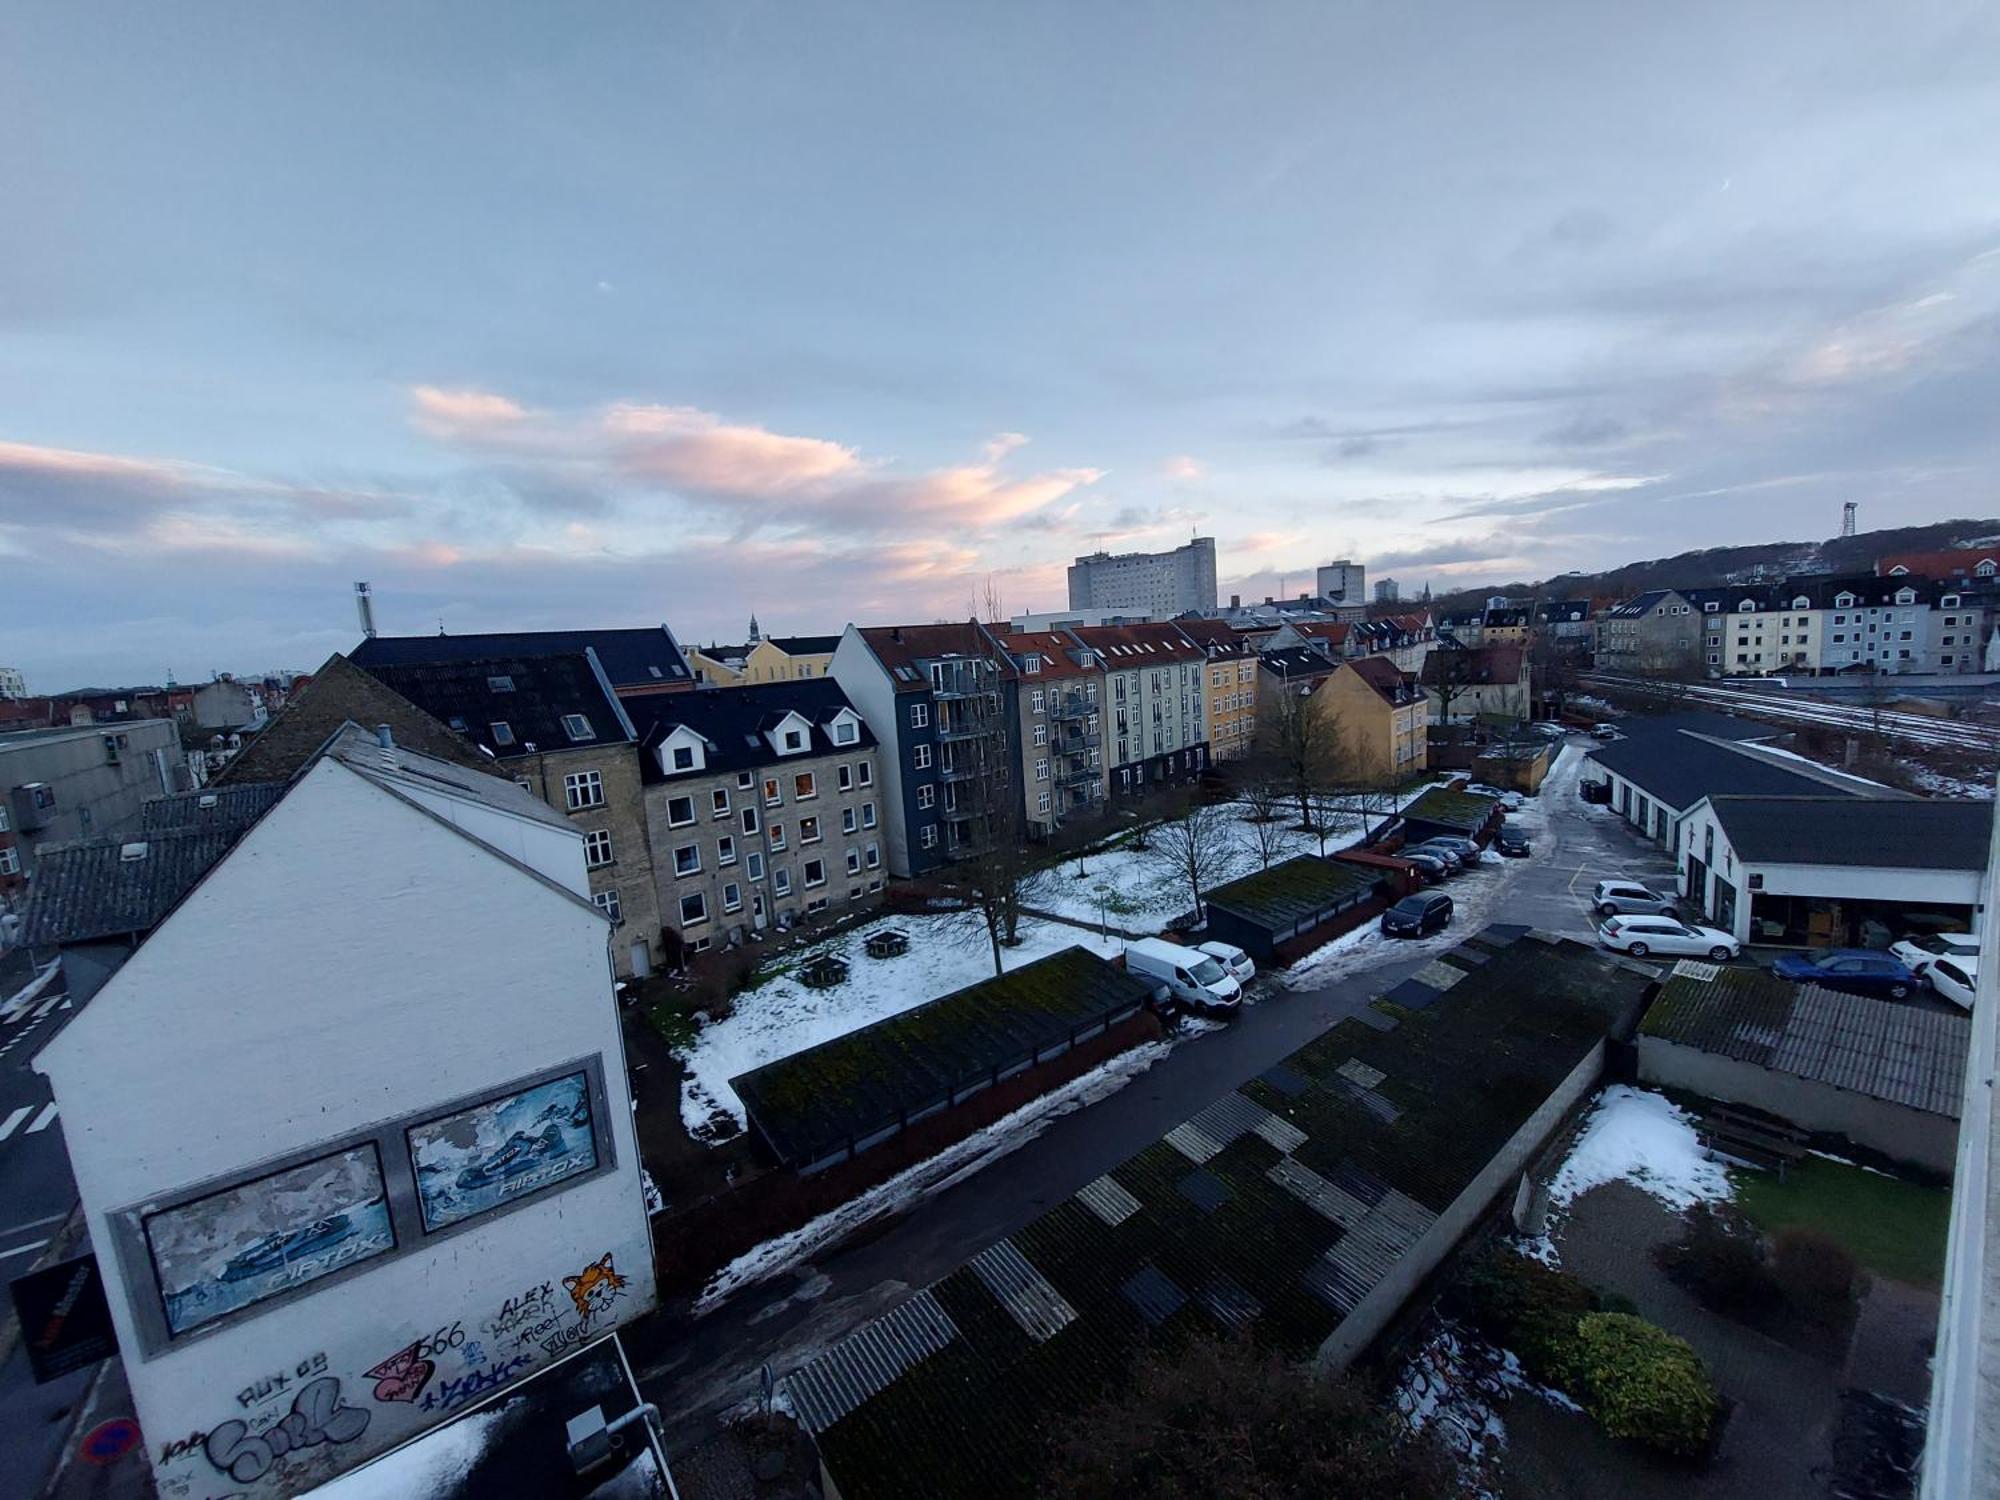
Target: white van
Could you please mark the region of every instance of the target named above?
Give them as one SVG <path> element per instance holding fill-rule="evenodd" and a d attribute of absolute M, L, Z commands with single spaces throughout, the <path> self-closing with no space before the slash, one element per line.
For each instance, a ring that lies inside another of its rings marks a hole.
<path fill-rule="evenodd" d="M 1166 985 L 1176 1001 L 1191 1008 L 1213 1014 L 1234 1016 L 1240 1003 L 1241 985 L 1225 971 L 1213 956 L 1154 937 L 1128 942 L 1124 954 L 1128 971 Z"/>

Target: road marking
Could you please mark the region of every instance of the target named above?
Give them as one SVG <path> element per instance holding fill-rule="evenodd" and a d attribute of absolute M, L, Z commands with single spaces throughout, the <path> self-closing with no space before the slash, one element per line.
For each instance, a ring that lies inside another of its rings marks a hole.
<path fill-rule="evenodd" d="M 58 1109 L 56 1102 L 50 1101 L 27 1129 L 25 1133 L 31 1134 L 36 1133 L 46 1128 L 55 1119 Z"/>
<path fill-rule="evenodd" d="M 10 1232 L 23 1232 L 67 1219 L 70 1216 L 66 1213 L 57 1213 L 23 1223 L 10 1226 Z"/>
<path fill-rule="evenodd" d="M 18 1255 L 34 1253 L 42 1248 L 46 1241 L 37 1243 L 33 1243 L 0 1252 L 0 1260 L 4 1260 Z"/>
<path fill-rule="evenodd" d="M 64 1002 L 64 997 L 57 996 L 45 1001 L 34 1012 L 32 1018 L 35 1022 L 43 1019 L 52 1011 Z"/>
<path fill-rule="evenodd" d="M 11 1113 L 0 1127 L 0 1140 L 4 1140 L 10 1136 L 23 1119 L 33 1111 L 33 1105 L 19 1107 Z"/>

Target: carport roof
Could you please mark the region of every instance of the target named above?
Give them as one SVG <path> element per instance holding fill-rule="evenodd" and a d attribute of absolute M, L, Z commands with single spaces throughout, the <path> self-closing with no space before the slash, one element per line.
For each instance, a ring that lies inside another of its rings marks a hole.
<path fill-rule="evenodd" d="M 1705 796 L 1744 795 L 1759 796 L 1824 795 L 1835 788 L 1801 768 L 1797 771 L 1691 732 L 1677 731 L 1623 739 L 1591 751 L 1588 758 L 1640 788 L 1657 802 L 1678 811 L 1688 809 Z"/>
<path fill-rule="evenodd" d="M 1403 809 L 1403 818 L 1441 826 L 1460 828 L 1469 834 L 1484 826 L 1491 818 L 1497 805 L 1493 799 L 1434 787 Z"/>
<path fill-rule="evenodd" d="M 1816 985 L 1797 985 L 1761 970 L 1731 968 L 1684 960 L 1677 965 L 1642 1023 L 1641 1034 L 1930 1113 L 1959 1118 L 1971 1018 L 1828 990 Z"/>
<path fill-rule="evenodd" d="M 1208 892 L 1204 902 L 1211 907 L 1219 907 L 1272 931 L 1283 929 L 1377 883 L 1378 878 L 1307 853 Z"/>
<path fill-rule="evenodd" d="M 1987 865 L 1994 805 L 1989 801 L 1869 799 L 1837 794 L 1812 796 L 1714 796 L 1709 801 L 1739 860 L 1749 863 L 1852 866 L 1906 869 L 1980 871 Z"/>

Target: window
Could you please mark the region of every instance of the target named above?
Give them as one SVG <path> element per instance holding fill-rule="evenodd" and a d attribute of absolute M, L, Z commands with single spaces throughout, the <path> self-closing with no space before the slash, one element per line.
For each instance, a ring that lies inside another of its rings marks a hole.
<path fill-rule="evenodd" d="M 936 787 L 929 785 L 917 787 L 916 796 L 916 805 L 920 810 L 929 809 L 935 805 Z"/>
<path fill-rule="evenodd" d="M 613 863 L 612 839 L 608 830 L 601 829 L 588 832 L 585 837 L 586 865 L 593 868 Z"/>
<path fill-rule="evenodd" d="M 848 874 L 852 875 L 860 873 L 861 867 L 861 855 L 859 850 L 849 849 L 846 853 L 845 858 L 846 870 Z"/>
<path fill-rule="evenodd" d="M 1033 734 L 1033 744 L 1037 746 L 1045 746 L 1048 742 L 1048 726 L 1038 722 L 1034 727 Z"/>
<path fill-rule="evenodd" d="M 778 806 L 782 804 L 782 790 L 780 781 L 776 778 L 766 778 L 763 783 L 763 803 L 768 807 Z"/>
<path fill-rule="evenodd" d="M 592 902 L 611 919 L 614 925 L 622 925 L 622 905 L 619 892 L 615 890 L 608 890 L 592 894 Z"/>
<path fill-rule="evenodd" d="M 734 913 L 741 909 L 742 903 L 740 886 L 736 883 L 732 882 L 724 885 L 722 893 L 722 906 L 725 913 Z"/>
<path fill-rule="evenodd" d="M 1041 714 L 1045 711 L 1044 690 L 1038 687 L 1032 690 L 1031 697 L 1031 703 L 1032 713 Z"/>
<path fill-rule="evenodd" d="M 816 859 L 807 862 L 803 868 L 804 885 L 809 888 L 824 885 L 827 878 L 824 860 Z"/>
<path fill-rule="evenodd" d="M 755 807 L 745 807 L 741 812 L 740 822 L 741 830 L 746 835 L 755 834 L 759 828 L 759 813 Z"/>
<path fill-rule="evenodd" d="M 17 875 L 21 870 L 18 849 L 12 846 L 0 848 L 0 875 Z"/>
<path fill-rule="evenodd" d="M 1038 795 L 1038 812 L 1045 816 L 1051 812 L 1051 795 L 1047 792 L 1043 792 Z"/>
<path fill-rule="evenodd" d="M 673 858 L 676 877 L 684 877 L 701 873 L 700 847 L 696 844 L 687 844 L 676 847 L 673 852 Z"/>
<path fill-rule="evenodd" d="M 913 748 L 912 757 L 912 764 L 914 769 L 919 770 L 929 769 L 932 764 L 932 748 L 927 745 L 919 745 Z"/>
<path fill-rule="evenodd" d="M 911 704 L 910 715 L 910 727 L 915 728 L 927 727 L 929 722 L 929 709 L 927 704 L 921 703 Z"/>
<path fill-rule="evenodd" d="M 861 823 L 863 828 L 874 828 L 877 822 L 876 805 L 871 801 L 861 805 Z"/>
<path fill-rule="evenodd" d="M 604 805 L 604 795 L 601 775 L 596 769 L 566 774 L 564 782 L 566 808 L 572 811 Z M 690 822 L 693 817 L 690 801 L 687 817 Z"/>
<path fill-rule="evenodd" d="M 872 786 L 872 762 L 864 761 L 857 764 L 857 784 L 862 787 Z"/>
<path fill-rule="evenodd" d="M 873 869 L 878 867 L 880 862 L 879 846 L 875 843 L 871 842 L 864 847 L 864 862 L 867 868 Z"/>
<path fill-rule="evenodd" d="M 705 894 L 698 892 L 694 892 L 682 897 L 680 901 L 680 920 L 683 928 L 705 922 L 708 918 Z"/>
<path fill-rule="evenodd" d="M 841 819 L 842 833 L 851 834 L 857 830 L 858 818 L 856 809 L 852 807 L 842 808 Z"/>
<path fill-rule="evenodd" d="M 841 763 L 837 768 L 837 789 L 843 792 L 851 790 L 853 784 L 852 767 L 845 763 Z"/>
<path fill-rule="evenodd" d="M 1036 781 L 1046 781 L 1050 779 L 1049 761 L 1045 758 L 1041 758 L 1036 761 L 1035 777 Z"/>
<path fill-rule="evenodd" d="M 514 745 L 515 738 L 510 726 L 506 721 L 495 721 L 489 724 L 489 733 L 495 745 L 503 748 Z"/>
<path fill-rule="evenodd" d="M 832 737 L 835 744 L 850 745 L 858 741 L 858 732 L 853 720 L 842 718 L 835 723 Z"/>
<path fill-rule="evenodd" d="M 767 836 L 770 849 L 774 851 L 781 851 L 787 847 L 787 838 L 784 825 L 780 823 L 770 823 L 767 829 Z"/>
<path fill-rule="evenodd" d="M 694 765 L 694 753 L 692 747 L 684 745 L 672 747 L 672 766 L 675 771 L 682 771 L 692 769 Z"/>
<path fill-rule="evenodd" d="M 801 843 L 811 843 L 820 841 L 822 837 L 819 817 L 802 817 L 799 821 L 799 835 Z"/>
<path fill-rule="evenodd" d="M 584 715 L 571 713 L 563 715 L 561 721 L 565 733 L 572 742 L 586 742 L 595 738 L 595 732 L 588 718 Z"/>
<path fill-rule="evenodd" d="M 938 839 L 936 824 L 926 824 L 921 828 L 919 841 L 921 847 L 928 849 L 936 846 Z"/>
<path fill-rule="evenodd" d="M 803 740 L 801 731 L 795 730 L 787 730 L 784 735 L 784 749 L 789 752 L 795 752 L 803 749 Z"/>
<path fill-rule="evenodd" d="M 692 796 L 683 795 L 669 798 L 667 805 L 668 823 L 670 827 L 683 827 L 691 825 L 696 821 L 695 805 Z"/>
<path fill-rule="evenodd" d="M 734 837 L 725 835 L 717 838 L 717 866 L 732 866 L 738 859 Z"/>
<path fill-rule="evenodd" d="M 711 794 L 711 804 L 712 816 L 719 818 L 725 818 L 731 813 L 731 801 L 728 791 L 722 788 L 715 788 Z"/>
<path fill-rule="evenodd" d="M 807 800 L 817 796 L 816 779 L 812 772 L 800 773 L 794 777 L 794 795 L 796 800 Z"/>
<path fill-rule="evenodd" d="M 475 1103 L 404 1131 L 425 1230 L 431 1233 L 562 1181 L 594 1171 L 599 1159 L 589 1077 L 579 1071 Z M 534 1138 L 532 1169 L 522 1170 L 518 1131 L 528 1121 L 544 1122 Z"/>
<path fill-rule="evenodd" d="M 764 877 L 765 871 L 764 858 L 761 852 L 751 851 L 746 856 L 745 868 L 748 878 L 754 881 L 761 881 Z"/>
<path fill-rule="evenodd" d="M 510 675 L 491 675 L 486 678 L 488 690 L 494 693 L 511 693 L 516 689 L 513 680 Z"/>
<path fill-rule="evenodd" d="M 755 777 L 752 771 L 743 771 L 738 773 L 736 785 L 739 790 L 749 791 L 753 789 L 755 784 Z"/>
<path fill-rule="evenodd" d="M 791 879 L 789 869 L 785 868 L 775 868 L 772 873 L 772 881 L 774 893 L 780 897 L 789 895 L 791 888 Z"/>

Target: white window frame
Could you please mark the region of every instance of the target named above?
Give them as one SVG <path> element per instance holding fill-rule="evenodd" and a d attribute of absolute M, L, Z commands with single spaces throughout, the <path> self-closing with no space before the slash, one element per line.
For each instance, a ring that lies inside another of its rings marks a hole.
<path fill-rule="evenodd" d="M 861 787 L 868 787 L 873 785 L 872 770 L 872 762 L 865 760 L 857 764 L 857 785 Z"/>
<path fill-rule="evenodd" d="M 695 800 L 692 794 L 681 794 L 669 797 L 667 804 L 667 826 L 671 828 L 680 828 L 691 827 L 698 821 Z M 677 816 L 675 810 L 676 803 L 686 805 L 686 816 Z"/>
<path fill-rule="evenodd" d="M 926 744 L 921 744 L 913 747 L 912 758 L 913 770 L 926 770 L 931 768 L 933 761 L 932 748 Z"/>
<path fill-rule="evenodd" d="M 606 805 L 601 773 L 594 769 L 565 773 L 564 782 L 565 807 L 571 812 Z"/>
<path fill-rule="evenodd" d="M 727 819 L 734 810 L 728 788 L 716 787 L 711 791 L 711 816 L 720 819 Z"/>
<path fill-rule="evenodd" d="M 927 704 L 920 702 L 911 704 L 910 717 L 910 728 L 917 729 L 928 727 L 929 721 L 929 708 Z"/>
<path fill-rule="evenodd" d="M 722 892 L 722 908 L 725 914 L 737 912 L 742 908 L 742 894 L 740 885 L 734 881 L 724 884 Z"/>
<path fill-rule="evenodd" d="M 722 835 L 717 837 L 717 863 L 719 868 L 731 866 L 738 862 L 734 835 Z"/>
<path fill-rule="evenodd" d="M 622 905 L 620 894 L 615 888 L 593 893 L 591 897 L 592 903 L 612 920 L 615 926 L 623 926 Z"/>
<path fill-rule="evenodd" d="M 584 842 L 587 868 L 601 868 L 615 862 L 611 832 L 607 829 L 594 829 L 586 832 Z"/>
<path fill-rule="evenodd" d="M 709 919 L 706 904 L 706 892 L 694 891 L 681 896 L 679 904 L 680 924 L 683 930 L 706 923 Z M 687 911 L 691 902 L 695 905 L 697 914 L 691 917 Z"/>
<path fill-rule="evenodd" d="M 691 843 L 677 846 L 672 851 L 674 874 L 677 879 L 700 875 L 703 871 L 700 843 Z M 691 856 L 690 860 L 684 862 L 683 855 Z"/>

